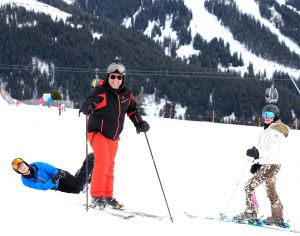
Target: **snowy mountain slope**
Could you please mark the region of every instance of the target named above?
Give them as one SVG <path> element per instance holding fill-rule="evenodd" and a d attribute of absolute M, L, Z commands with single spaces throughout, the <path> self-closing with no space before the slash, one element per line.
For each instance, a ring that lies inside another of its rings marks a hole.
<path fill-rule="evenodd" d="M 127 221 L 91 210 L 87 212 L 82 206 L 87 196 L 83 193 L 77 195 L 51 191 L 39 191 L 27 188 L 21 184 L 20 176 L 11 169 L 11 160 L 16 157 L 23 157 L 27 162 L 44 161 L 65 169 L 74 174 L 82 163 L 85 153 L 85 116 L 78 117 L 78 110 L 69 109 L 59 117 L 57 108 L 53 108 L 21 105 L 7 105 L 0 96 L 1 113 L 0 118 L 0 140 L 1 144 L 0 155 L 0 179 L 2 188 L 0 205 L 2 218 L 0 231 L 2 235 L 22 230 L 22 236 L 53 235 L 152 235 L 192 235 L 271 236 L 282 236 L 291 234 L 254 227 L 203 220 L 194 221 L 184 216 L 184 211 L 207 216 L 217 216 L 220 211 L 224 211 L 232 194 L 236 190 L 227 210 L 228 214 L 238 214 L 244 209 L 244 193 L 243 186 L 246 180 L 251 176 L 244 151 L 253 145 L 257 145 L 257 139 L 262 127 L 254 127 L 174 120 L 150 117 L 145 117 L 152 127 L 147 134 L 162 183 L 174 221 L 173 225 L 169 220 L 159 221 L 141 218 Z M 137 135 L 131 122 L 126 118 L 125 129 L 121 136 L 120 145 L 116 159 L 115 174 L 115 195 L 127 208 L 162 215 L 168 215 L 163 197 L 144 135 Z M 285 218 L 291 220 L 291 224 L 299 226 L 299 202 L 300 194 L 297 188 L 300 175 L 299 170 L 298 145 L 300 138 L 300 131 L 292 130 L 283 147 L 282 168 L 277 178 L 278 182 L 277 188 L 284 206 Z M 257 189 L 257 197 L 260 207 L 260 214 L 268 216 L 270 211 L 263 185 Z"/>
<path fill-rule="evenodd" d="M 209 41 L 215 37 L 223 39 L 225 43 L 229 43 L 232 54 L 236 52 L 241 55 L 245 65 L 241 67 L 229 67 L 231 70 L 240 71 L 242 76 L 248 69 L 249 63 L 253 63 L 255 73 L 266 71 L 267 77 L 271 78 L 274 70 L 286 72 L 297 78 L 300 77 L 300 70 L 289 68 L 283 65 L 262 58 L 248 51 L 243 44 L 235 40 L 231 32 L 221 24 L 214 15 L 211 14 L 205 9 L 204 4 L 205 0 L 200 0 L 196 1 L 190 0 L 183 0 L 184 4 L 191 10 L 193 17 L 189 27 L 193 38 L 198 32 L 205 40 Z M 178 39 L 176 33 L 172 27 L 170 27 L 172 20 L 172 15 L 167 15 L 165 25 L 160 25 L 160 22 L 153 21 L 149 21 L 148 25 L 143 34 L 150 36 L 154 26 L 160 26 L 161 32 L 161 36 L 157 35 L 152 38 L 154 40 L 162 43 L 165 38 L 169 38 L 177 43 L 178 47 L 176 51 L 177 56 L 181 58 L 188 58 L 192 55 L 199 54 L 200 52 L 193 49 L 192 42 L 187 45 L 178 45 Z M 274 34 L 278 36 L 278 40 L 285 43 L 290 49 L 300 55 L 300 47 L 289 38 L 281 34 L 277 28 L 272 23 L 261 17 L 257 3 L 253 0 L 244 1 L 242 0 L 234 0 L 241 12 L 249 15 L 253 17 L 271 30 Z M 24 7 L 28 10 L 32 10 L 38 12 L 43 12 L 51 16 L 53 20 L 57 19 L 61 19 L 65 21 L 69 14 L 58 9 L 35 0 L 0 0 L 0 5 L 7 4 Z M 132 27 L 131 22 L 140 13 L 141 9 L 140 7 L 131 17 L 127 17 L 124 19 L 122 24 L 126 27 Z M 170 48 L 166 47 L 165 50 L 166 55 L 170 54 Z M 284 0 L 278 0 L 278 4 L 285 4 Z M 65 3 L 74 4 L 74 1 L 69 0 Z M 221 70 L 225 70 L 229 68 L 220 67 Z"/>
<path fill-rule="evenodd" d="M 205 40 L 210 40 L 215 37 L 220 37 L 224 39 L 224 41 L 229 43 L 232 53 L 237 52 L 242 55 L 243 61 L 244 59 L 245 66 L 241 68 L 230 68 L 238 71 L 245 72 L 249 64 L 249 63 L 253 63 L 254 68 L 256 74 L 259 71 L 263 72 L 266 68 L 267 77 L 271 77 L 273 72 L 276 70 L 284 71 L 298 78 L 300 75 L 300 70 L 285 67 L 274 62 L 263 59 L 250 52 L 239 42 L 234 39 L 233 36 L 229 30 L 223 26 L 221 24 L 214 15 L 210 14 L 204 7 L 205 0 L 200 0 L 196 1 L 190 0 L 184 0 L 186 5 L 193 13 L 193 18 L 190 26 L 193 37 L 198 32 Z M 252 0 L 242 1 L 244 0 L 235 0 L 236 3 L 241 11 L 250 15 L 254 17 L 258 20 L 264 24 L 274 33 L 279 36 L 279 40 L 284 41 L 289 48 L 294 51 L 300 55 L 300 47 L 293 42 L 289 39 L 281 34 L 272 24 L 261 17 L 259 11 L 257 4 Z M 190 56 L 186 54 L 185 48 L 179 48 L 177 52 L 180 57 L 187 57 Z"/>
<path fill-rule="evenodd" d="M 217 20 L 215 16 L 211 14 L 205 9 L 204 4 L 205 0 L 200 0 L 196 1 L 192 0 L 183 0 L 184 4 L 192 11 L 192 18 L 188 28 L 190 29 L 192 38 L 198 33 L 206 40 L 210 42 L 214 37 L 223 39 L 225 43 L 229 43 L 232 54 L 236 52 L 240 55 L 241 53 L 245 65 L 242 67 L 230 67 L 231 70 L 240 71 L 242 75 L 246 72 L 250 62 L 253 63 L 255 73 L 266 71 L 267 77 L 271 78 L 274 71 L 277 70 L 284 71 L 297 78 L 300 76 L 300 70 L 284 66 L 272 61 L 269 61 L 258 56 L 246 49 L 244 45 L 235 39 L 229 29 L 223 26 L 221 22 Z M 192 55 L 197 55 L 201 52 L 193 48 L 193 40 L 189 45 L 185 44 L 179 45 L 179 41 L 177 32 L 171 26 L 174 16 L 170 15 L 166 15 L 166 20 L 164 26 L 158 21 L 149 20 L 146 28 L 143 33 L 155 41 L 162 43 L 167 38 L 175 42 L 178 47 L 176 53 L 178 57 L 187 59 Z M 245 1 L 241 0 L 234 0 L 241 12 L 250 16 L 257 20 L 270 29 L 271 32 L 277 36 L 279 41 L 284 43 L 289 47 L 291 52 L 295 52 L 300 56 L 300 47 L 289 38 L 281 34 L 277 28 L 270 22 L 263 18 L 260 14 L 257 3 L 253 0 L 249 0 Z M 132 26 L 132 21 L 134 22 L 138 14 L 141 14 L 141 7 L 130 17 L 126 17 L 121 24 L 128 28 Z M 156 35 L 151 35 L 153 31 L 154 27 L 160 27 L 160 32 Z M 165 46 L 165 54 L 170 56 L 170 48 Z M 285 3 L 280 0 L 281 5 Z M 219 68 L 225 70 L 228 68 Z"/>
<path fill-rule="evenodd" d="M 281 34 L 280 32 L 272 23 L 261 17 L 257 3 L 256 4 L 254 0 L 242 1 L 244 0 L 235 0 L 240 10 L 244 13 L 252 16 L 257 20 L 270 29 L 270 31 L 277 35 L 279 41 L 284 43 L 289 47 L 291 51 L 295 51 L 299 56 L 300 54 L 300 48 L 297 44 L 287 37 Z M 277 1 L 281 4 L 283 4 L 286 2 L 284 1 Z"/>
<path fill-rule="evenodd" d="M 71 16 L 71 15 L 56 8 L 49 5 L 43 3 L 37 0 L 0 0 L 0 6 L 1 6 L 9 4 L 12 6 L 23 7 L 28 11 L 33 11 L 37 13 L 44 13 L 47 15 L 51 16 L 51 17 L 53 21 L 60 20 L 64 20 L 62 21 L 66 22 L 67 18 Z"/>

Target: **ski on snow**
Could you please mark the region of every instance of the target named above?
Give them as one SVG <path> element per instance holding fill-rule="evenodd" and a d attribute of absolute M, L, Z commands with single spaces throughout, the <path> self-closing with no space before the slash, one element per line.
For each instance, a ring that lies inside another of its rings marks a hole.
<path fill-rule="evenodd" d="M 286 227 L 281 227 L 274 225 L 266 225 L 263 220 L 263 216 L 260 217 L 257 222 L 239 221 L 236 220 L 236 216 L 232 217 L 226 215 L 222 213 L 221 212 L 219 217 L 213 217 L 203 216 L 191 214 L 187 212 L 184 212 L 184 214 L 188 217 L 192 219 L 197 219 L 212 220 L 222 222 L 229 222 L 239 224 L 243 224 L 251 226 L 260 227 L 268 229 L 282 231 L 296 233 L 300 233 L 300 230 L 293 229 L 288 223 L 286 223 Z"/>
<path fill-rule="evenodd" d="M 126 213 L 126 212 L 119 210 L 117 210 L 109 208 L 100 209 L 99 207 L 95 207 L 91 205 L 89 205 L 88 208 L 91 209 L 96 210 L 100 212 L 114 216 L 115 216 L 122 219 L 129 220 L 135 217 L 135 215 Z"/>
<path fill-rule="evenodd" d="M 121 210 L 114 209 L 107 207 L 103 209 L 101 209 L 90 204 L 87 209 L 91 209 L 118 217 L 124 219 L 129 220 L 136 217 L 142 217 L 154 219 L 158 220 L 162 220 L 167 218 L 167 216 L 163 216 L 146 213 L 144 212 L 132 211 L 125 209 L 119 209 Z M 84 207 L 86 207 L 86 204 L 83 204 Z"/>

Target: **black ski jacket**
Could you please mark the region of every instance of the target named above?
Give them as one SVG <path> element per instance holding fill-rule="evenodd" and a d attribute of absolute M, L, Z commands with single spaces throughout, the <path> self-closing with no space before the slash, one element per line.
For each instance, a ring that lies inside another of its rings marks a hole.
<path fill-rule="evenodd" d="M 132 94 L 128 87 L 124 84 L 119 90 L 115 90 L 110 87 L 107 80 L 100 80 L 98 84 L 93 91 L 89 97 L 85 100 L 81 106 L 80 112 L 84 113 L 85 115 L 89 115 L 88 120 L 88 132 L 99 132 L 104 136 L 110 139 L 114 140 L 118 139 L 121 132 L 122 132 L 126 113 L 130 119 L 134 124 L 136 128 L 139 122 L 143 121 L 143 120 L 139 112 L 138 112 L 136 103 Z"/>

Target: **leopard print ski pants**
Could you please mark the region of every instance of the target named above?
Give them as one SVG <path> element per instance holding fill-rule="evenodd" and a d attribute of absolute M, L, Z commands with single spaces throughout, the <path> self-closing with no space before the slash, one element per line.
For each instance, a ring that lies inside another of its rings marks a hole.
<path fill-rule="evenodd" d="M 255 193 L 255 188 L 260 185 L 260 184 L 265 183 L 265 188 L 267 193 L 267 197 L 269 198 L 271 205 L 271 209 L 272 217 L 275 218 L 283 218 L 283 206 L 277 193 L 276 188 L 276 175 L 279 171 L 281 167 L 281 165 L 275 164 L 265 164 L 267 165 L 262 165 L 261 169 L 248 180 L 244 187 L 246 195 L 246 209 L 245 211 L 249 213 L 255 212 L 254 206 L 251 199 Z"/>

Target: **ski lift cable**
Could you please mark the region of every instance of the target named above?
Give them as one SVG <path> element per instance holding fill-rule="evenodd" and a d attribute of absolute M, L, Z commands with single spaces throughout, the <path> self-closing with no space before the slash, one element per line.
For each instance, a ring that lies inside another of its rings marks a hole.
<path fill-rule="evenodd" d="M 156 70 L 152 71 L 148 70 L 145 71 L 141 70 L 127 70 L 127 74 L 134 74 L 139 75 L 143 74 L 152 75 L 165 75 L 184 76 L 188 75 L 188 76 L 205 74 L 212 75 L 222 75 L 222 77 L 232 77 L 232 75 L 228 74 L 227 76 L 225 73 L 219 72 L 215 72 L 209 69 L 203 69 L 205 70 L 197 71 L 168 71 L 170 70 L 164 71 L 160 70 L 160 71 Z M 81 68 L 63 67 L 59 67 L 57 65 L 54 69 L 53 67 L 52 70 L 63 72 L 88 72 L 92 73 L 96 70 L 93 68 L 89 69 Z M 31 70 L 36 68 L 38 66 L 34 65 L 18 65 L 16 64 L 12 65 L 4 64 L 0 64 L 0 69 Z M 102 74 L 104 73 L 105 75 L 106 71 L 104 68 L 103 70 L 98 69 L 98 73 Z"/>
<path fill-rule="evenodd" d="M 242 77 L 236 76 L 232 74 L 228 74 L 220 72 L 214 72 L 208 68 L 204 68 L 203 71 L 188 71 L 190 72 L 184 71 L 168 71 L 170 70 L 163 71 L 153 70 L 155 71 L 145 70 L 147 71 L 137 70 L 127 70 L 127 74 L 130 75 L 153 76 L 176 77 L 181 76 L 187 78 L 206 78 L 229 79 L 251 79 L 256 81 L 262 78 L 248 77 Z M 56 66 L 54 68 L 50 68 L 49 71 L 53 71 L 71 73 L 90 73 L 95 74 L 95 68 L 86 69 L 84 68 L 61 67 Z M 31 70 L 36 69 L 37 66 L 21 65 L 17 65 L 0 64 L 0 69 L 9 70 Z M 97 73 L 101 74 L 105 74 L 106 70 L 97 69 Z M 300 90 L 295 84 L 295 82 L 291 79 L 296 87 L 300 95 Z M 286 78 L 281 80 L 287 80 Z"/>
<path fill-rule="evenodd" d="M 127 70 L 127 74 L 130 75 L 134 75 L 155 76 L 174 77 L 178 77 L 180 76 L 188 78 L 205 78 L 236 79 L 258 79 L 256 78 L 243 78 L 236 76 L 223 74 L 219 72 L 210 73 L 202 74 L 206 72 L 185 72 L 183 71 L 179 72 L 175 72 L 167 71 L 169 72 L 157 71 L 143 71 L 131 70 Z M 62 72 L 75 73 L 95 73 L 95 69 L 88 69 L 61 67 L 56 67 L 48 70 L 53 71 Z M 0 64 L 0 69 L 7 70 L 25 70 L 29 71 L 34 69 L 37 68 L 33 66 L 11 65 L 6 65 Z M 98 70 L 99 75 L 100 74 L 104 74 L 107 72 L 103 70 Z M 131 72 L 131 71 L 135 71 L 136 72 Z"/>
<path fill-rule="evenodd" d="M 203 79 L 207 78 L 222 79 L 228 79 L 251 80 L 256 81 L 260 79 L 258 78 L 251 77 L 247 77 L 229 76 L 220 74 L 217 76 L 213 74 L 207 75 L 199 75 L 179 74 L 174 74 L 154 73 L 132 73 L 129 72 L 126 74 L 130 75 L 151 76 L 161 76 L 164 78 L 177 77 L 181 77 L 182 79 L 191 78 L 196 78 Z M 77 70 L 71 69 L 73 70 L 59 69 L 55 69 L 53 70 L 58 72 L 73 73 L 88 73 L 95 74 L 95 70 Z M 10 68 L 2 67 L 0 65 L 0 70 L 25 70 L 30 71 L 34 69 L 32 68 L 27 68 L 13 67 L 15 68 L 9 67 Z M 99 74 L 105 74 L 105 73 L 100 71 Z M 52 70 L 50 69 L 50 71 L 54 71 Z"/>

